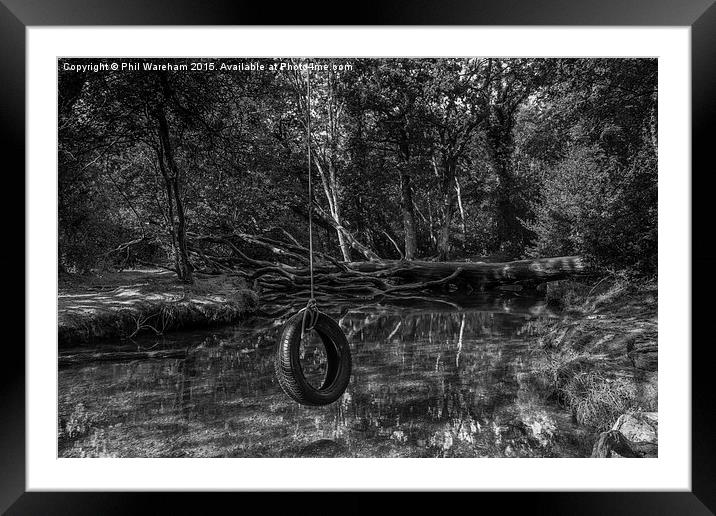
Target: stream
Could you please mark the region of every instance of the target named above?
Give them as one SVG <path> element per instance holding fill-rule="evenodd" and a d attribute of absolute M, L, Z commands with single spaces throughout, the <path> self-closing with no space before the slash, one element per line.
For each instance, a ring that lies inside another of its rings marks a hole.
<path fill-rule="evenodd" d="M 549 396 L 549 388 L 537 373 L 539 363 L 536 330 L 545 319 L 553 317 L 542 299 L 502 294 L 435 302 L 412 302 L 405 306 L 345 303 L 324 311 L 339 321 L 352 349 L 353 373 L 347 390 L 337 402 L 323 407 L 300 406 L 282 392 L 273 374 L 274 349 L 282 328 L 278 322 L 257 316 L 239 325 L 145 337 L 129 341 L 109 341 L 96 346 L 60 350 L 60 357 L 92 354 L 95 359 L 60 365 L 58 383 L 58 456 L 63 457 L 589 457 L 593 437 L 575 423 L 571 413 Z M 116 359 L 118 352 L 144 350 L 185 350 L 186 356 L 128 360 Z M 303 355 L 320 374 L 322 354 L 307 346 Z"/>

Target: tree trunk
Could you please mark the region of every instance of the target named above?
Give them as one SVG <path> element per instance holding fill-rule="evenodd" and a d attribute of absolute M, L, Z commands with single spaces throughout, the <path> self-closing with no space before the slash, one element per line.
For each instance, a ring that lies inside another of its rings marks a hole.
<path fill-rule="evenodd" d="M 174 189 L 177 208 L 178 227 L 177 228 L 177 240 L 180 256 L 181 279 L 186 283 L 193 284 L 193 267 L 189 259 L 187 247 L 186 230 L 186 221 L 183 203 L 181 200 L 181 188 L 177 170 L 177 175 L 175 176 Z"/>
<path fill-rule="evenodd" d="M 438 244 L 438 253 L 440 261 L 448 261 L 450 254 L 450 230 L 454 209 L 456 185 L 455 180 L 456 165 L 455 161 L 451 159 L 444 160 L 443 169 L 442 196 L 443 202 L 443 215 Z"/>
<path fill-rule="evenodd" d="M 401 195 L 401 207 L 404 229 L 404 242 L 405 240 L 404 255 L 406 260 L 413 260 L 416 252 L 416 239 L 415 218 L 413 208 L 414 204 L 412 194 L 411 177 L 409 173 L 401 171 L 400 175 Z"/>
<path fill-rule="evenodd" d="M 174 212 L 174 205 L 173 184 L 165 163 L 163 147 L 160 145 L 155 149 L 157 156 L 157 160 L 164 183 L 167 207 L 167 227 L 169 235 L 171 247 L 171 257 L 174 263 L 174 269 L 181 280 L 181 269 L 179 259 L 179 252 L 178 247 L 176 222 Z"/>
<path fill-rule="evenodd" d="M 344 261 L 351 261 L 351 255 L 350 250 L 351 246 L 348 242 L 346 235 L 347 231 L 343 226 L 341 222 L 340 214 L 336 206 L 336 210 L 332 214 L 333 219 L 336 223 L 336 230 L 340 248 Z"/>
<path fill-rule="evenodd" d="M 369 248 L 357 240 L 344 226 L 337 222 L 333 216 L 328 214 L 315 204 L 314 206 L 314 212 L 321 222 L 331 225 L 336 231 L 342 251 L 344 245 L 354 249 L 361 253 L 365 258 L 371 261 L 380 261 L 380 257 Z M 350 257 L 349 252 L 343 252 L 344 261 L 349 261 L 351 259 L 345 260 L 346 254 Z"/>
<path fill-rule="evenodd" d="M 497 231 L 501 251 L 514 254 L 522 250 L 525 237 L 525 231 L 518 218 L 520 207 L 518 201 L 518 186 L 515 181 L 515 173 L 513 169 L 512 158 L 514 151 L 514 136 L 515 112 L 521 101 L 521 96 L 513 99 L 504 99 L 505 91 L 501 90 L 498 94 L 498 98 L 503 98 L 502 104 L 493 106 L 491 123 L 487 130 L 487 136 L 492 164 L 499 181 L 497 192 Z"/>
<path fill-rule="evenodd" d="M 350 249 L 352 244 L 341 228 L 343 228 L 340 213 L 340 203 L 339 188 L 337 182 L 337 172 L 333 164 L 331 159 L 325 160 L 316 152 L 311 148 L 310 152 L 314 158 L 314 162 L 321 178 L 321 182 L 328 205 L 328 215 L 331 219 L 330 223 L 335 229 L 337 234 L 339 245 L 344 261 L 351 261 Z"/>
<path fill-rule="evenodd" d="M 433 207 L 429 199 L 427 204 L 428 214 L 428 219 L 429 233 L 430 241 L 433 246 L 437 246 L 437 238 L 435 234 L 435 223 L 433 215 Z"/>
<path fill-rule="evenodd" d="M 464 241 L 466 237 L 466 223 L 465 212 L 462 200 L 462 193 L 460 183 L 456 177 L 456 186 L 457 202 L 459 209 L 461 224 L 461 229 L 463 240 Z"/>
<path fill-rule="evenodd" d="M 416 231 L 410 167 L 411 151 L 409 137 L 407 129 L 404 126 L 400 131 L 399 151 L 402 161 L 398 168 L 401 193 L 401 199 L 400 199 L 404 230 L 404 256 L 405 260 L 413 260 L 416 250 Z"/>
<path fill-rule="evenodd" d="M 159 152 L 160 168 L 166 182 L 169 207 L 169 213 L 175 249 L 175 257 L 176 271 L 180 280 L 191 285 L 194 281 L 193 276 L 193 268 L 188 255 L 186 236 L 186 223 L 181 186 L 181 174 L 175 160 L 170 138 L 169 129 L 165 111 L 165 103 L 170 94 L 166 73 L 161 73 L 160 78 L 163 100 L 157 107 L 155 112 L 157 120 L 159 138 L 161 151 Z M 176 224 L 172 208 L 172 202 L 176 208 Z"/>
<path fill-rule="evenodd" d="M 335 163 L 335 157 L 339 150 L 339 141 L 338 123 L 343 107 L 340 101 L 337 101 L 335 93 L 336 83 L 334 73 L 328 73 L 325 104 L 327 116 L 324 129 L 326 138 L 321 145 L 310 131 L 308 135 L 308 151 L 311 155 L 312 161 L 319 173 L 323 189 L 328 205 L 328 215 L 331 219 L 331 226 L 335 229 L 339 245 L 344 261 L 350 261 L 352 243 L 341 230 L 343 226 L 340 211 L 340 196 L 338 180 L 338 174 Z M 301 84 L 301 75 L 296 72 L 295 77 L 298 96 L 298 108 L 305 114 L 301 118 L 305 128 L 309 129 L 308 119 L 307 115 L 310 110 L 310 101 L 304 95 Z M 320 118 L 315 120 L 316 126 L 320 123 Z M 313 204 L 313 198 L 309 201 Z"/>
<path fill-rule="evenodd" d="M 524 229 L 518 218 L 518 207 L 513 200 L 515 189 L 510 173 L 512 172 L 506 171 L 500 172 L 500 186 L 497 192 L 497 210 L 498 214 L 497 223 L 497 233 L 500 244 L 501 251 L 513 256 L 519 253 L 523 247 L 524 235 Z"/>
<path fill-rule="evenodd" d="M 497 194 L 498 198 L 497 203 L 498 220 L 497 221 L 497 233 L 502 251 L 510 251 L 513 247 L 515 235 L 514 218 L 514 208 L 509 199 L 508 187 L 501 187 Z"/>

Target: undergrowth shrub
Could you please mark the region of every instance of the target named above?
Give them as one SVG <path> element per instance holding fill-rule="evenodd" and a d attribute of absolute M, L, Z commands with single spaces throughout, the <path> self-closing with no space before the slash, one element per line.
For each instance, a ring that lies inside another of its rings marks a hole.
<path fill-rule="evenodd" d="M 596 144 L 575 144 L 568 148 L 565 156 L 545 172 L 541 180 L 540 193 L 532 206 L 533 216 L 522 223 L 536 236 L 532 245 L 527 251 L 527 256 L 561 256 L 577 254 L 600 266 L 634 270 L 649 274 L 656 271 L 657 228 L 656 177 L 657 168 L 655 156 L 646 150 L 640 150 L 626 164 L 607 154 Z"/>

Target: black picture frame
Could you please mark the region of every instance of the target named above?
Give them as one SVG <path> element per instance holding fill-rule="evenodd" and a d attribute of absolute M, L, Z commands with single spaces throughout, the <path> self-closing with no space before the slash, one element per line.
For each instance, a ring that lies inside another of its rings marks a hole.
<path fill-rule="evenodd" d="M 270 10 L 259 2 L 190 0 L 122 0 L 0 0 L 0 151 L 3 158 L 6 201 L 25 193 L 25 31 L 30 26 L 97 25 L 288 25 L 303 23 L 313 25 L 522 25 L 691 26 L 692 118 L 692 276 L 698 271 L 712 271 L 716 260 L 710 252 L 712 216 L 706 201 L 711 194 L 712 167 L 708 159 L 714 140 L 714 115 L 716 108 L 716 9 L 713 0 L 571 0 L 512 0 L 488 2 L 461 0 L 415 2 L 410 5 L 396 0 L 378 2 L 370 0 L 347 10 L 325 2 L 297 3 Z M 528 510 L 546 514 L 716 514 L 716 441 L 710 433 L 714 423 L 713 388 L 710 381 L 710 350 L 707 326 L 709 305 L 706 297 L 714 288 L 713 274 L 700 274 L 692 284 L 692 492 L 488 493 L 454 494 L 459 501 L 482 506 L 485 501 L 496 502 L 507 511 Z M 4 370 L 0 378 L 0 406 L 4 410 L 0 430 L 0 510 L 13 514 L 124 514 L 140 512 L 160 500 L 162 512 L 192 512 L 188 493 L 115 493 L 25 492 L 25 354 L 16 337 L 5 341 Z M 12 305 L 25 316 L 25 286 L 20 284 L 19 266 L 25 270 L 25 227 L 19 223 L 19 207 L 10 202 L 3 202 L 4 239 L 14 251 L 2 253 L 3 271 L 14 271 L 6 282 L 17 281 L 18 285 L 5 285 Z M 341 512 L 370 512 L 376 508 L 372 496 L 353 492 L 339 501 Z M 235 494 L 193 494 L 191 501 L 199 501 L 204 513 L 211 512 L 210 503 L 233 504 Z M 242 504 L 262 503 L 254 494 L 241 493 Z M 411 493 L 410 502 L 425 507 L 424 493 Z M 6 315 L 6 326 L 15 320 Z"/>

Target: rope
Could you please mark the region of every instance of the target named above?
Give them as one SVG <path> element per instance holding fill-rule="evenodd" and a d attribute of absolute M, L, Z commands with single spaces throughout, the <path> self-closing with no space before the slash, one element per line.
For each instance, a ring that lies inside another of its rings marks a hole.
<path fill-rule="evenodd" d="M 311 99 L 310 68 L 307 67 L 306 73 L 307 91 L 307 95 L 306 99 L 307 105 L 307 143 L 308 165 L 308 212 L 309 234 L 309 259 L 310 281 L 310 298 L 306 306 L 303 310 L 302 327 L 302 334 L 313 329 L 318 319 L 319 314 L 314 294 L 313 246 L 312 217 L 312 185 L 311 162 Z M 307 317 L 311 316 L 308 325 L 306 325 Z"/>
<path fill-rule="evenodd" d="M 317 308 L 315 300 L 312 299 L 308 302 L 306 307 L 302 309 L 303 313 L 302 322 L 302 329 L 301 333 L 302 335 L 306 332 L 314 329 L 316 323 L 317 323 L 320 312 Z M 308 324 L 305 323 L 310 316 Z"/>
<path fill-rule="evenodd" d="M 314 291 L 313 249 L 312 218 L 312 185 L 311 162 L 311 109 L 310 68 L 307 67 L 307 139 L 308 161 L 308 210 L 309 232 L 309 258 L 310 280 L 310 295 L 309 306 L 312 302 L 315 306 Z"/>

